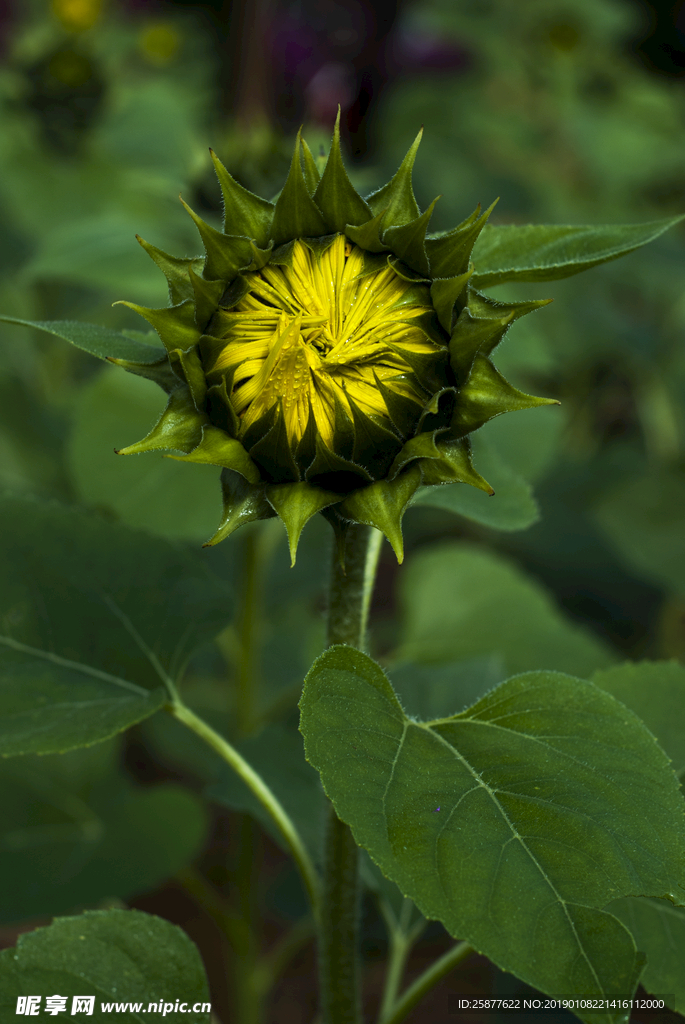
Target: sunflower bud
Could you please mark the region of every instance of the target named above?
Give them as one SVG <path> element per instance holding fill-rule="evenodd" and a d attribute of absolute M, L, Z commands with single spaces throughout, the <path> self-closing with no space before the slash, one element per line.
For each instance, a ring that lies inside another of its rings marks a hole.
<path fill-rule="evenodd" d="M 353 187 L 342 164 L 338 122 L 322 174 L 299 133 L 287 181 L 274 204 L 240 187 L 212 153 L 224 200 L 224 232 L 212 228 L 186 206 L 203 240 L 204 258 L 178 259 L 138 239 L 169 281 L 171 306 L 157 310 L 129 304 L 157 330 L 167 355 L 153 365 L 114 360 L 128 370 L 156 381 L 169 395 L 167 408 L 149 436 L 121 453 L 168 449 L 183 453 L 172 458 L 222 466 L 223 520 L 209 544 L 217 543 L 245 523 L 278 515 L 286 526 L 293 562 L 303 526 L 317 511 L 326 515 L 340 541 L 351 521 L 381 529 L 402 560 L 401 518 L 419 486 L 461 482 L 494 493 L 472 465 L 469 434 L 501 413 L 550 403 L 515 390 L 498 372 L 488 357 L 514 320 L 545 302 L 500 303 L 478 292 L 471 284 L 471 250 L 490 213 L 479 209 L 451 232 L 427 235 L 435 200 L 422 214 L 415 201 L 410 178 L 420 135 L 390 182 L 364 200 Z"/>

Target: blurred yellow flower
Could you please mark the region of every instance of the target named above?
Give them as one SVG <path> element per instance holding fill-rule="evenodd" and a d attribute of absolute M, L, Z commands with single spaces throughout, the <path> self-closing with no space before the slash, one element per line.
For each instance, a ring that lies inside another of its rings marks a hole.
<path fill-rule="evenodd" d="M 141 32 L 138 39 L 138 45 L 143 55 L 149 62 L 158 66 L 162 66 L 172 61 L 179 51 L 181 40 L 180 35 L 176 28 L 168 22 L 157 21 L 147 25 Z"/>
<path fill-rule="evenodd" d="M 103 9 L 103 0 L 52 0 L 51 5 L 53 14 L 65 28 L 71 31 L 82 31 L 92 28 L 101 17 Z"/>

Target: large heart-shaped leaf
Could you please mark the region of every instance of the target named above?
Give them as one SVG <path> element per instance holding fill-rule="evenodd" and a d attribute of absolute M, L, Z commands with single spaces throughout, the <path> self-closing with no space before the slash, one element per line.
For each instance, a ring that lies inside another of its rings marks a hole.
<path fill-rule="evenodd" d="M 230 617 L 232 596 L 229 586 L 210 572 L 207 557 L 80 511 L 31 499 L 7 497 L 0 506 L 0 755 L 57 752 L 101 741 L 155 712 L 169 699 L 166 679 L 177 679 L 194 649 L 217 634 Z"/>
<path fill-rule="evenodd" d="M 476 269 L 471 281 L 478 287 L 487 287 L 511 281 L 544 281 L 565 278 L 605 262 L 619 258 L 652 241 L 682 220 L 682 216 L 637 224 L 599 225 L 572 226 L 568 225 L 486 225 L 474 247 L 473 258 Z"/>
<path fill-rule="evenodd" d="M 44 1017 L 45 997 L 66 996 L 66 1013 L 100 1024 L 116 1019 L 119 1024 L 144 1024 L 149 1016 L 175 1014 L 177 1000 L 184 1005 L 182 1019 L 189 1024 L 209 1024 L 211 1004 L 205 971 L 196 947 L 180 928 L 158 917 L 135 910 L 89 911 L 77 917 L 58 918 L 49 926 L 21 936 L 16 948 L 0 952 L 0 1009 L 5 1020 L 15 1020 L 19 998 L 30 994 L 40 997 L 38 1015 Z M 74 997 L 95 997 L 92 1010 L 82 1003 L 74 1008 Z"/>
<path fill-rule="evenodd" d="M 429 918 L 440 919 L 454 937 L 466 940 L 504 969 L 546 993 L 562 995 L 629 994 L 635 989 L 641 964 L 625 926 L 601 908 L 621 895 L 649 895 L 681 900 L 685 895 L 685 829 L 680 792 L 666 756 L 637 717 L 612 697 L 588 682 L 553 672 L 532 672 L 503 682 L 464 713 L 424 724 L 406 717 L 382 669 L 364 653 L 339 645 L 322 654 L 308 674 L 301 704 L 301 725 L 308 759 L 316 767 L 340 818 L 350 825 L 356 840 Z M 586 1018 L 604 1022 L 626 1020 L 626 1013 L 613 1011 Z"/>

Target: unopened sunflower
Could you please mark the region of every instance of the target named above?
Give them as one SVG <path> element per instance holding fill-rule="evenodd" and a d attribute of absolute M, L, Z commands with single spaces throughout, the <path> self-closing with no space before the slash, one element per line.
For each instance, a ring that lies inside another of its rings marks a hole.
<path fill-rule="evenodd" d="M 496 415 L 552 402 L 517 391 L 497 370 L 489 358 L 512 322 L 545 302 L 502 303 L 484 295 L 471 284 L 471 251 L 491 212 L 478 209 L 452 231 L 427 234 L 434 203 L 421 213 L 410 180 L 420 135 L 390 182 L 364 200 L 354 189 L 342 164 L 338 123 L 322 174 L 299 133 L 287 181 L 274 204 L 240 187 L 213 154 L 225 209 L 224 232 L 214 229 L 189 209 L 206 249 L 204 258 L 176 258 L 139 239 L 169 281 L 171 306 L 159 310 L 129 304 L 156 328 L 167 354 L 154 365 L 113 360 L 126 369 L 154 380 L 169 394 L 168 406 L 148 437 L 121 451 L 127 454 L 163 449 L 184 453 L 173 458 L 221 466 L 224 509 L 220 527 L 208 543 L 215 544 L 249 521 L 279 516 L 287 529 L 293 560 L 304 524 L 318 511 L 327 516 L 340 540 L 351 521 L 381 529 L 402 559 L 401 519 L 419 486 L 459 483 L 493 491 L 472 465 L 469 435 Z"/>

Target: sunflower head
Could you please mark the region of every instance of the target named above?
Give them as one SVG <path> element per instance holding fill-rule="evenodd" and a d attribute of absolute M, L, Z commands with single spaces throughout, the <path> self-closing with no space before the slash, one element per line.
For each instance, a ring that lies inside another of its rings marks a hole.
<path fill-rule="evenodd" d="M 170 457 L 221 466 L 224 509 L 221 525 L 208 544 L 215 544 L 247 522 L 279 515 L 287 529 L 293 561 L 302 528 L 315 513 L 323 512 L 341 541 L 350 522 L 364 523 L 382 530 L 402 560 L 401 518 L 419 486 L 458 483 L 493 491 L 472 466 L 469 435 L 497 414 L 549 403 L 516 390 L 497 371 L 489 357 L 512 322 L 544 302 L 500 303 L 480 293 L 471 284 L 471 250 L 491 211 L 476 211 L 452 231 L 432 235 L 427 232 L 435 201 L 422 214 L 413 195 L 411 176 L 420 134 L 392 180 L 364 200 L 351 185 L 341 158 L 338 120 L 322 173 L 299 133 L 286 183 L 274 203 L 261 199 L 240 186 L 212 153 L 224 200 L 224 231 L 211 227 L 186 206 L 200 233 L 206 254 L 195 259 L 173 257 L 138 239 L 168 279 L 171 305 L 159 310 L 128 304 L 150 322 L 165 345 L 166 355 L 154 364 L 114 360 L 126 369 L 155 380 L 169 395 L 167 408 L 149 436 L 121 453 L 166 449 L 183 453 Z"/>

